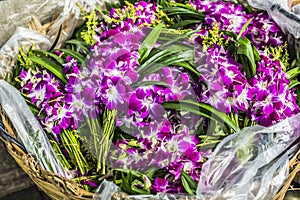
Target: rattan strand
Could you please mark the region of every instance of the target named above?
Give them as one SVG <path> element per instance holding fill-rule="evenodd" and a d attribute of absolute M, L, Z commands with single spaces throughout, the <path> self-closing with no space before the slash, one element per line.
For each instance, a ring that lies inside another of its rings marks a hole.
<path fill-rule="evenodd" d="M 31 157 L 23 152 L 19 147 L 4 140 L 6 146 L 9 153 L 16 161 L 19 165 L 29 176 L 36 185 L 48 195 L 51 199 L 56 200 L 93 200 L 93 193 L 88 192 L 82 189 L 77 183 L 59 176 L 53 173 L 44 170 L 40 168 L 36 161 Z M 290 164 L 290 172 L 289 176 L 284 185 L 278 193 L 274 198 L 274 200 L 283 200 L 286 193 L 291 188 L 291 184 L 296 175 L 300 170 L 300 164 L 299 160 L 300 152 L 300 151 L 291 159 Z M 41 25 L 37 19 L 33 17 L 31 21 L 27 24 L 30 28 L 38 31 L 46 35 L 48 29 L 53 22 L 43 25 Z M 0 115 L 2 116 L 3 122 L 7 130 L 11 135 L 15 136 L 13 127 L 3 112 L 1 112 Z M 124 200 L 129 199 L 125 193 L 119 192 L 114 194 L 113 199 L 116 200 Z M 290 0 L 290 5 L 293 6 L 300 3 L 300 0 Z"/>

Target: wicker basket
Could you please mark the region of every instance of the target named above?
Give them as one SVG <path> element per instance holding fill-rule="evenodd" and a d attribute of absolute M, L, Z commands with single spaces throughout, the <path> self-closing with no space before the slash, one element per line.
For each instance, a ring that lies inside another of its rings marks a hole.
<path fill-rule="evenodd" d="M 22 147 L 14 138 L 16 135 L 13 127 L 6 115 L 1 110 L 0 112 L 1 117 L 0 121 L 0 125 L 5 127 L 6 131 L 0 130 L 0 139 L 3 140 L 6 146 L 9 153 L 15 160 L 18 164 L 29 176 L 33 182 L 53 200 L 89 200 L 93 199 L 94 193 L 88 192 L 83 189 L 75 182 L 59 176 L 51 172 L 45 170 L 41 168 L 35 160 L 24 151 Z M 114 193 L 112 199 L 116 200 L 129 199 L 125 193 L 121 192 L 116 192 L 118 193 Z"/>
<path fill-rule="evenodd" d="M 21 168 L 27 173 L 34 183 L 52 199 L 55 200 L 93 200 L 94 193 L 88 192 L 83 189 L 75 182 L 59 176 L 51 172 L 42 169 L 34 159 L 26 153 L 22 147 L 14 138 L 16 135 L 13 127 L 6 115 L 0 109 L 0 127 L 2 123 L 6 130 L 6 132 L 0 131 L 0 139 L 3 140 L 6 146 L 9 153 L 16 161 Z M 274 200 L 283 200 L 287 191 L 292 189 L 291 184 L 294 179 L 296 175 L 300 170 L 300 149 L 295 156 L 290 160 L 290 172 L 289 176 L 284 185 L 278 193 L 274 198 Z M 36 30 L 42 33 L 47 34 L 48 29 L 53 22 L 42 25 L 33 16 L 33 19 L 28 23 L 28 27 L 34 30 Z M 124 192 L 118 192 L 114 193 L 112 199 L 119 200 L 124 199 L 130 199 Z M 300 0 L 289 0 L 289 5 L 294 5 L 300 3 Z M 57 44 L 60 46 L 66 38 L 64 38 Z M 194 199 L 190 197 L 191 198 L 181 198 L 184 199 Z M 10 136 L 6 137 L 8 133 Z"/>
<path fill-rule="evenodd" d="M 289 165 L 290 172 L 289 175 L 288 179 L 285 182 L 282 188 L 281 189 L 274 198 L 274 200 L 280 200 L 284 199 L 285 195 L 286 194 L 288 190 L 294 190 L 292 186 L 291 185 L 298 172 L 300 172 L 300 150 L 299 150 L 294 157 L 290 160 Z"/>
<path fill-rule="evenodd" d="M 4 142 L 10 155 L 14 158 L 20 167 L 27 173 L 34 183 L 52 199 L 55 200 L 92 200 L 94 195 L 93 193 L 84 190 L 75 182 L 59 176 L 51 172 L 42 169 L 35 160 L 24 151 L 22 147 L 14 138 L 16 135 L 13 127 L 6 115 L 0 110 L 0 126 L 5 126 L 6 132 L 0 130 L 0 137 Z M 291 184 L 296 175 L 300 170 L 300 149 L 295 156 L 290 160 L 290 173 L 288 178 L 285 183 L 281 189 L 274 198 L 274 200 L 283 200 L 287 191 L 291 189 L 292 190 Z M 130 199 L 124 192 L 118 192 L 113 194 L 112 200 L 125 200 Z M 194 199 L 191 197 L 186 198 L 181 199 Z M 7 137 L 8 133 L 11 136 Z"/>
<path fill-rule="evenodd" d="M 34 183 L 44 191 L 47 195 L 53 199 L 58 200 L 89 200 L 93 198 L 93 193 L 87 192 L 79 187 L 77 184 L 67 179 L 58 176 L 51 172 L 46 171 L 40 168 L 40 167 L 34 159 L 24 152 L 24 150 L 14 143 L 6 140 L 2 139 L 6 145 L 7 149 L 9 153 L 16 161 L 21 168 L 27 173 Z M 9 121 L 4 113 L 2 111 L 1 116 L 3 124 L 9 134 L 15 137 L 14 130 Z"/>

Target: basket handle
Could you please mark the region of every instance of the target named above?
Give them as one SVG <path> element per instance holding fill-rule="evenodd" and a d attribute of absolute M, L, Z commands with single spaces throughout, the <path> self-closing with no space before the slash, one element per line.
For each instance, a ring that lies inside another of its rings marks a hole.
<path fill-rule="evenodd" d="M 0 117 L 0 137 L 5 141 L 7 141 L 14 144 L 24 151 L 26 154 L 27 152 L 27 151 L 24 146 L 23 144 L 22 144 L 9 134 L 5 129 L 5 127 L 3 123 L 2 117 Z"/>

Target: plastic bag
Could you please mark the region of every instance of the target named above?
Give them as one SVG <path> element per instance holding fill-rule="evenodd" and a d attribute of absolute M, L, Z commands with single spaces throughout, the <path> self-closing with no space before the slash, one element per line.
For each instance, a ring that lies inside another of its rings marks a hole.
<path fill-rule="evenodd" d="M 50 20 L 53 16 L 62 9 L 64 5 L 64 1 L 54 0 L 30 0 L 21 2 L 17 0 L 12 0 L 8 1 L 0 1 L 0 27 L 1 31 L 0 36 L 0 47 L 4 45 L 5 43 L 15 31 L 17 27 L 26 25 L 28 21 L 33 17 L 31 16 L 36 16 L 40 22 L 46 22 Z"/>
<path fill-rule="evenodd" d="M 61 176 L 65 177 L 69 176 L 67 171 L 65 171 L 63 167 L 59 161 L 46 135 L 43 130 L 40 126 L 39 123 L 29 108 L 26 102 L 17 89 L 16 89 L 8 83 L 0 79 L 0 103 L 2 108 L 7 115 L 16 130 L 19 139 L 24 145 L 29 154 L 33 156 L 39 164 L 40 166 L 49 171 L 51 171 Z"/>
<path fill-rule="evenodd" d="M 98 200 L 105 199 L 109 200 L 110 199 L 118 199 L 118 197 L 121 197 L 125 195 L 123 194 L 125 193 L 119 192 L 118 186 L 111 182 L 104 180 L 101 184 L 97 189 L 93 197 L 93 200 Z M 153 195 L 126 195 L 126 199 L 135 200 L 200 200 L 198 197 L 190 195 L 170 194 L 165 194 L 159 193 L 161 194 Z M 117 197 L 117 198 L 114 197 L 118 196 Z M 124 198 L 119 198 L 122 199 Z"/>
<path fill-rule="evenodd" d="M 226 138 L 218 145 L 213 153 L 209 157 L 208 161 L 203 165 L 203 169 L 197 189 L 197 195 L 205 199 L 255 199 L 259 200 L 266 199 L 272 199 L 281 187 L 288 175 L 288 162 L 290 157 L 298 150 L 300 142 L 299 138 L 300 134 L 300 113 L 277 124 L 267 128 L 261 126 L 257 126 L 245 128 L 239 132 Z"/>
<path fill-rule="evenodd" d="M 297 40 L 300 36 L 300 15 L 297 14 L 290 11 L 291 1 L 285 0 L 248 0 L 249 5 L 252 7 L 263 10 L 266 10 L 268 13 L 272 18 L 281 28 L 286 34 L 292 34 Z M 291 9 L 294 10 L 296 9 Z"/>
<path fill-rule="evenodd" d="M 105 2 L 101 0 L 81 0 L 77 1 L 69 0 L 62 1 L 52 0 L 47 1 L 43 1 L 32 5 L 25 9 L 22 13 L 10 16 L 8 20 L 14 22 L 18 20 L 20 15 L 26 17 L 18 22 L 17 25 L 26 24 L 29 20 L 29 19 L 36 15 L 39 21 L 49 21 L 51 18 L 51 12 L 48 10 L 58 10 L 62 9 L 62 11 L 58 14 L 56 19 L 52 21 L 49 27 L 45 30 L 46 34 L 39 33 L 35 31 L 29 29 L 23 28 L 17 28 L 14 34 L 0 50 L 0 79 L 2 79 L 6 76 L 10 77 L 11 72 L 13 71 L 13 67 L 15 64 L 18 53 L 19 47 L 29 47 L 34 44 L 37 45 L 35 49 L 39 49 L 48 50 L 52 45 L 58 36 L 59 38 L 55 48 L 59 48 L 65 41 L 73 32 L 76 27 L 82 23 L 82 18 L 80 10 L 76 3 L 80 5 L 87 11 L 89 11 L 97 5 L 101 5 Z"/>
<path fill-rule="evenodd" d="M 262 10 L 268 10 L 272 5 L 277 4 L 283 7 L 287 10 L 289 10 L 289 4 L 288 0 L 271 0 L 273 1 L 269 0 L 248 0 L 248 2 L 251 7 L 256 8 Z"/>
<path fill-rule="evenodd" d="M 16 59 L 19 51 L 19 46 L 24 48 L 25 47 L 30 47 L 33 43 L 37 49 L 46 50 L 51 47 L 51 43 L 50 38 L 46 36 L 36 31 L 35 31 L 20 27 L 18 27 L 16 31 L 13 35 L 7 42 L 0 50 L 0 78 L 2 79 L 8 75 L 9 77 L 12 72 L 13 67 L 16 63 Z"/>
<path fill-rule="evenodd" d="M 1 8 L 4 9 L 0 13 L 0 27 L 3 31 L 1 43 L 5 40 L 10 39 L 0 48 L 0 78 L 3 79 L 7 74 L 10 75 L 15 64 L 17 55 L 19 51 L 18 47 L 29 47 L 33 44 L 35 44 L 37 49 L 41 49 L 46 50 L 51 47 L 51 42 L 50 37 L 29 29 L 21 27 L 19 26 L 24 26 L 33 16 L 37 17 L 40 22 L 49 21 L 54 14 L 62 9 L 64 5 L 64 1 L 52 0 L 48 0 L 44 1 L 40 0 L 33 1 L 31 0 L 25 3 L 18 3 L 17 0 L 13 0 L 6 2 L 1 2 Z M 9 37 L 13 32 L 14 34 L 9 38 Z"/>

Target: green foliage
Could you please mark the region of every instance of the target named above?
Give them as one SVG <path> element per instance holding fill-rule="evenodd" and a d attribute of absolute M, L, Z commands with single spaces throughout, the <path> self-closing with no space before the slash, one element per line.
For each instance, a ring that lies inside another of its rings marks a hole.
<path fill-rule="evenodd" d="M 101 121 L 103 126 L 99 129 L 95 129 L 94 132 L 98 132 L 96 136 L 100 138 L 99 144 L 96 140 L 97 143 L 95 147 L 96 150 L 99 149 L 99 151 L 97 154 L 97 162 L 98 160 L 97 167 L 97 171 L 98 173 L 101 169 L 101 174 L 106 174 L 106 162 L 109 151 L 110 150 L 111 142 L 114 136 L 116 121 L 117 111 L 115 110 L 111 110 L 105 109 L 104 113 L 103 113 Z"/>
<path fill-rule="evenodd" d="M 143 62 L 148 56 L 152 50 L 162 30 L 162 26 L 161 24 L 157 26 L 156 26 L 146 38 L 141 45 L 139 51 L 140 58 L 140 62 Z"/>
<path fill-rule="evenodd" d="M 29 57 L 28 59 L 28 55 L 31 53 L 28 53 L 28 54 L 24 52 L 24 51 L 20 46 L 19 48 L 19 53 L 17 57 L 17 61 L 19 62 L 20 67 L 22 67 L 26 69 L 32 68 L 34 66 L 33 63 Z"/>
<path fill-rule="evenodd" d="M 256 63 L 258 60 L 259 62 L 261 58 L 260 58 L 258 50 L 256 49 L 249 39 L 248 39 L 244 37 L 240 38 L 233 44 L 228 47 L 229 50 L 237 62 L 240 62 L 243 66 L 244 71 L 245 69 L 247 79 L 249 79 L 255 76 L 256 74 Z"/>
<path fill-rule="evenodd" d="M 79 53 L 71 49 L 60 49 L 60 51 L 66 54 L 71 56 L 75 59 L 77 60 L 82 64 L 84 63 L 85 59 L 85 57 Z"/>
<path fill-rule="evenodd" d="M 38 64 L 43 68 L 44 68 L 50 71 L 51 72 L 59 79 L 64 83 L 67 84 L 67 80 L 65 76 L 62 72 L 62 67 L 53 61 L 44 56 L 29 56 L 31 57 L 27 57 L 31 60 L 31 62 Z"/>
<path fill-rule="evenodd" d="M 191 195 L 195 195 L 196 194 L 197 184 L 188 174 L 181 170 L 181 179 L 183 186 L 187 193 Z"/>
<path fill-rule="evenodd" d="M 68 153 L 71 159 L 71 161 L 75 166 L 81 173 L 81 174 L 85 174 L 89 168 L 88 162 L 87 161 L 81 150 L 81 145 L 78 139 L 78 137 L 76 131 L 69 130 L 65 130 L 59 135 L 64 147 Z"/>
<path fill-rule="evenodd" d="M 204 20 L 204 16 L 203 13 L 197 10 L 188 4 L 184 4 L 176 2 L 159 1 L 161 2 L 159 3 L 163 6 L 162 10 L 166 12 L 168 16 L 170 16 L 172 19 L 170 26 L 171 28 L 182 29 L 187 29 L 194 25 L 199 23 Z"/>
<path fill-rule="evenodd" d="M 17 63 L 13 71 L 12 76 L 11 78 L 9 75 L 9 73 L 6 75 L 5 80 L 15 87 L 18 88 L 20 87 L 20 83 L 21 81 L 19 79 L 19 74 L 21 73 L 22 69 L 28 69 L 33 67 L 33 63 L 31 61 L 28 57 L 28 54 L 24 52 L 24 51 L 20 46 L 19 48 L 19 52 L 17 58 Z"/>
<path fill-rule="evenodd" d="M 198 71 L 194 67 L 193 61 L 194 59 L 194 47 L 186 43 L 191 35 L 197 31 L 187 31 L 186 33 L 174 32 L 166 32 L 165 29 L 161 29 L 161 27 L 155 27 L 152 31 L 147 37 L 144 41 L 141 48 L 139 52 L 141 56 L 139 60 L 140 65 L 137 71 L 138 71 L 140 80 L 144 77 L 152 73 L 156 72 L 162 68 L 168 66 L 177 66 L 181 67 L 185 69 L 193 76 L 198 77 L 195 79 L 198 79 L 200 75 Z M 162 44 L 157 48 L 153 48 L 156 43 Z"/>
<path fill-rule="evenodd" d="M 152 177 L 153 175 L 152 170 L 149 171 L 144 174 L 133 170 L 120 169 L 116 169 L 116 173 L 119 174 L 120 179 L 116 178 L 113 182 L 119 186 L 122 191 L 132 194 L 151 194 L 150 190 Z"/>
<path fill-rule="evenodd" d="M 175 101 L 163 103 L 163 107 L 166 109 L 172 109 L 180 111 L 188 111 L 192 113 L 196 114 L 221 123 L 221 124 L 224 123 L 229 127 L 235 132 L 239 130 L 238 125 L 229 117 L 224 113 L 215 109 L 211 106 L 203 103 L 199 103 L 194 101 L 188 100 L 184 100 L 182 101 Z"/>
<path fill-rule="evenodd" d="M 132 19 L 134 23 L 137 19 L 136 14 L 136 10 L 134 7 L 134 5 L 136 1 L 124 1 L 120 3 L 127 7 L 120 8 L 116 8 L 115 11 L 115 12 L 118 17 L 114 18 L 112 18 L 106 15 L 103 16 L 105 21 L 109 24 L 115 23 L 116 24 L 120 23 L 127 19 Z M 172 21 L 168 16 L 161 8 L 162 7 L 158 6 L 157 5 L 155 14 L 157 18 L 150 24 L 145 24 L 141 25 L 142 27 L 149 26 L 155 26 L 161 24 L 165 27 L 168 25 L 166 24 L 172 24 Z"/>
<path fill-rule="evenodd" d="M 76 45 L 74 46 L 78 47 L 76 49 L 76 51 L 80 53 L 84 56 L 88 55 L 89 53 L 89 46 L 86 42 L 79 39 L 72 39 L 67 41 L 66 40 L 66 44 Z"/>

